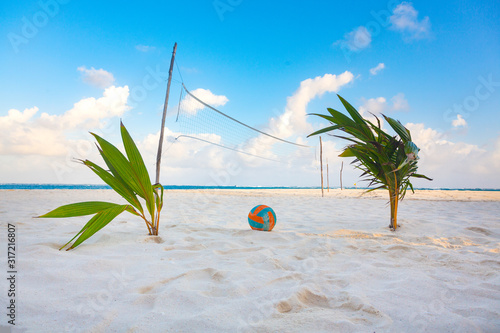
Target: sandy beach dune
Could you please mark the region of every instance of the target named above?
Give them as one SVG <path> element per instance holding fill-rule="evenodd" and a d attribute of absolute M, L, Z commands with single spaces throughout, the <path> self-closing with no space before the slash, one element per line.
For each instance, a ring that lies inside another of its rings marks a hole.
<path fill-rule="evenodd" d="M 8 222 L 17 227 L 17 330 L 28 332 L 495 332 L 500 331 L 500 192 L 442 191 L 418 191 L 401 202 L 398 216 L 402 227 L 396 232 L 390 232 L 386 192 L 375 192 L 359 198 L 360 190 L 341 190 L 335 189 L 322 198 L 320 190 L 252 190 L 168 191 L 159 237 L 147 236 L 144 221 L 124 213 L 74 251 L 58 251 L 84 224 L 89 218 L 53 219 L 32 219 L 62 204 L 91 200 L 124 202 L 111 190 L 0 190 L 0 219 L 5 235 Z M 272 232 L 253 231 L 248 227 L 247 216 L 250 209 L 259 204 L 271 206 L 277 214 L 277 224 Z M 2 307 L 6 304 L 7 281 L 2 279 Z M 6 259 L 6 248 L 2 245 L 2 256 Z M 5 315 L 0 325 L 7 325 Z"/>

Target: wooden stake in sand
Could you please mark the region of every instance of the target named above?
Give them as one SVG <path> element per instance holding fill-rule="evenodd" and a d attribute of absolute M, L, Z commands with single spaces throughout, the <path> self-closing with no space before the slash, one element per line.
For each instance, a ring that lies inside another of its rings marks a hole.
<path fill-rule="evenodd" d="M 341 164 L 340 175 L 340 185 L 342 191 L 342 178 L 343 164 L 343 160 Z"/>
<path fill-rule="evenodd" d="M 323 172 L 322 155 L 322 143 L 321 136 L 319 136 L 320 146 L 320 158 L 321 176 L 321 185 L 322 197 L 324 197 L 323 179 Z"/>
<path fill-rule="evenodd" d="M 328 163 L 328 159 L 326 159 L 327 163 L 326 165 L 327 167 L 327 190 L 329 193 L 329 172 Z"/>
<path fill-rule="evenodd" d="M 168 103 L 170 90 L 170 86 L 172 77 L 173 68 L 177 45 L 175 42 L 169 70 L 169 75 L 168 79 L 166 96 L 163 111 L 162 121 L 161 128 L 159 143 L 157 155 L 156 172 L 156 184 L 159 184 L 160 173 L 160 169 L 162 150 L 165 122 L 166 114 Z"/>

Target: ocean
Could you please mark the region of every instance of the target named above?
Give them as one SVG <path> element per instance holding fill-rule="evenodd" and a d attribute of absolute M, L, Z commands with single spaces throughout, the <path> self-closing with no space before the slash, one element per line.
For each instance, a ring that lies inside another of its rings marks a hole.
<path fill-rule="evenodd" d="M 26 183 L 5 183 L 0 185 L 0 190 L 46 190 L 69 189 L 79 190 L 98 189 L 112 189 L 107 185 L 81 184 L 48 184 Z M 320 189 L 320 187 L 308 187 L 278 186 L 274 187 L 266 186 L 208 186 L 186 185 L 167 185 L 163 188 L 170 190 L 202 189 L 278 189 Z M 470 191 L 500 191 L 500 189 L 478 188 L 414 188 L 420 190 L 447 190 Z M 354 187 L 343 187 L 347 189 L 354 189 Z M 357 187 L 357 189 L 368 189 L 364 187 Z M 331 189 L 340 188 L 338 187 L 331 187 Z"/>

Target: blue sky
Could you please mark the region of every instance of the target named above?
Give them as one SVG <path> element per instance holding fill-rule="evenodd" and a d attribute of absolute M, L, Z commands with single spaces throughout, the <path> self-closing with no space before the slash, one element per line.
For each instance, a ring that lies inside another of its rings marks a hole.
<path fill-rule="evenodd" d="M 340 94 L 363 112 L 385 113 L 408 124 L 422 152 L 421 171 L 434 178 L 433 182 L 415 182 L 419 187 L 500 187 L 498 172 L 500 165 L 500 4 L 496 1 L 403 2 L 399 1 L 339 2 L 316 1 L 308 3 L 251 1 L 239 0 L 168 2 L 143 1 L 139 3 L 52 0 L 1 2 L 0 91 L 0 152 L 2 160 L 0 182 L 99 183 L 86 169 L 72 162 L 72 158 L 96 159 L 93 150 L 81 148 L 91 141 L 88 131 L 102 131 L 116 144 L 118 131 L 103 124 L 117 124 L 121 117 L 143 150 L 147 160 L 154 161 L 154 139 L 158 134 L 172 45 L 178 42 L 177 65 L 189 90 L 203 89 L 228 99 L 221 109 L 249 125 L 269 128 L 280 114 L 294 114 L 296 121 L 277 134 L 305 137 L 308 129 L 318 128 L 327 124 L 310 117 L 300 118 L 304 112 L 325 112 L 326 106 L 342 109 L 335 93 Z M 318 184 L 317 162 L 289 158 L 288 165 L 257 164 L 234 155 L 218 152 L 186 154 L 190 144 L 184 143 L 173 156 L 166 155 L 162 181 L 166 183 L 204 185 L 214 182 L 215 175 L 230 174 L 228 185 L 288 185 L 313 186 Z M 332 170 L 337 170 L 342 159 L 335 157 L 346 143 L 324 136 Z M 174 109 L 178 102 L 181 78 L 176 68 L 169 106 Z M 346 184 L 357 182 L 357 171 L 346 172 Z M 233 162 L 240 166 L 233 176 L 226 168 Z M 348 82 L 338 81 L 346 71 L 352 75 Z M 208 156 L 215 159 L 208 165 L 198 161 Z M 145 79 L 151 88 L 142 95 Z M 306 142 L 317 146 L 317 137 Z M 117 103 L 105 102 L 116 97 Z"/>

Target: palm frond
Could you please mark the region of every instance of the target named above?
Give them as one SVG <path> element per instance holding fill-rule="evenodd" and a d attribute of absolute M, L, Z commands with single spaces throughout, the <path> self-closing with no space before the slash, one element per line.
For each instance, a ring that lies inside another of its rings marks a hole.
<path fill-rule="evenodd" d="M 116 206 L 101 211 L 96 214 L 77 234 L 70 242 L 79 235 L 78 239 L 71 245 L 71 246 L 68 250 L 76 247 L 84 241 L 93 235 L 113 220 L 113 219 L 124 211 L 125 211 L 128 205 L 116 205 Z M 68 241 L 61 249 L 65 247 L 69 243 Z"/>
<path fill-rule="evenodd" d="M 111 208 L 117 206 L 117 204 L 107 202 L 93 201 L 83 202 L 65 205 L 59 207 L 45 214 L 37 217 L 42 218 L 59 218 L 74 217 L 90 215 L 98 213 L 100 211 Z"/>
<path fill-rule="evenodd" d="M 129 162 L 137 183 L 139 187 L 143 197 L 146 201 L 147 208 L 153 218 L 155 209 L 155 201 L 151 181 L 146 167 L 142 157 L 140 153 L 130 135 L 123 124 L 121 122 L 121 131 L 122 139 Z"/>
<path fill-rule="evenodd" d="M 411 136 L 410 131 L 403 126 L 399 121 L 383 115 L 384 119 L 385 118 L 388 123 L 400 137 L 404 142 L 411 141 Z"/>

